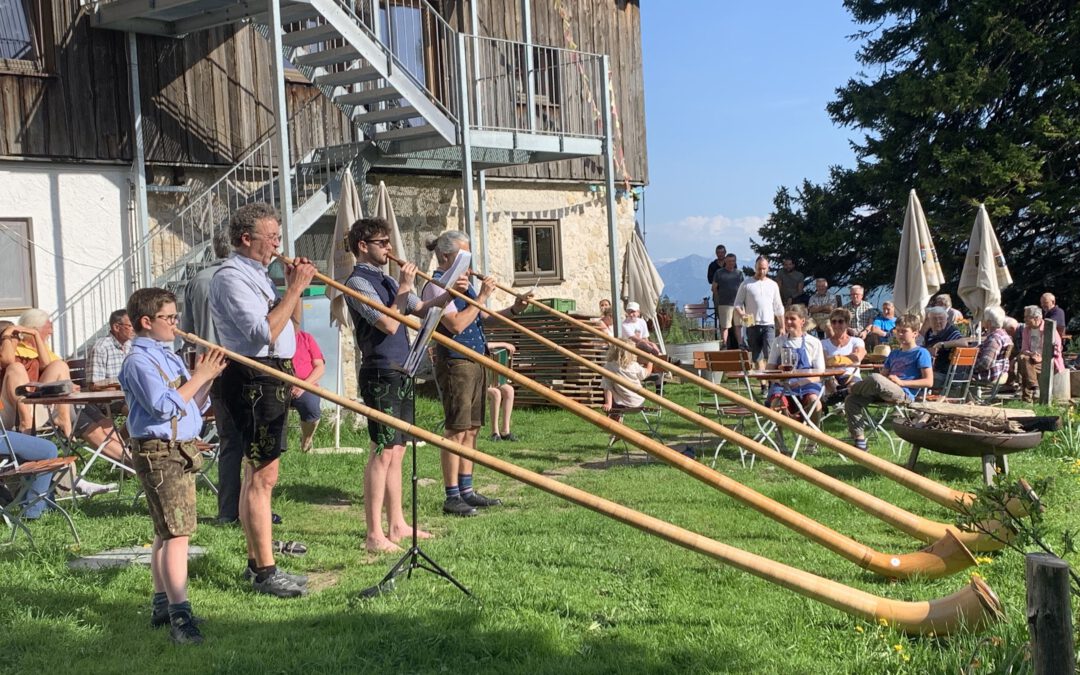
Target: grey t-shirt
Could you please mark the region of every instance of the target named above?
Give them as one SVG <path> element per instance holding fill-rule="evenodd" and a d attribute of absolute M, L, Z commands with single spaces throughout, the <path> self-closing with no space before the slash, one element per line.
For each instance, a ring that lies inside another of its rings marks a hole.
<path fill-rule="evenodd" d="M 729 271 L 725 269 L 721 268 L 714 275 L 713 280 L 717 285 L 717 289 L 715 301 L 718 306 L 727 306 L 734 305 L 735 298 L 740 285 L 744 279 L 743 273 L 737 269 Z"/>

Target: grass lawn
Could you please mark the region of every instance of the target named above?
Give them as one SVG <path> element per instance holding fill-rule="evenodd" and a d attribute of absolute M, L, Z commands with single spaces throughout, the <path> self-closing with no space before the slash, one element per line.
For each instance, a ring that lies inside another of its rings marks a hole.
<path fill-rule="evenodd" d="M 311 596 L 283 601 L 253 594 L 240 576 L 245 561 L 241 530 L 210 524 L 217 506 L 212 494 L 200 488 L 200 526 L 192 542 L 210 551 L 191 566 L 191 598 L 197 613 L 206 617 L 204 646 L 181 648 L 148 627 L 151 582 L 148 567 L 75 573 L 66 564 L 80 554 L 149 542 L 152 528 L 141 506 L 132 506 L 133 482 L 122 495 L 87 501 L 74 515 L 84 545 L 74 551 L 63 520 L 52 513 L 35 525 L 36 550 L 22 537 L 0 553 L 0 672 L 218 672 L 222 673 L 449 672 L 598 673 L 602 672 L 955 673 L 977 660 L 971 672 L 996 672 L 1027 639 L 1023 557 L 1010 551 L 988 556 L 978 571 L 1001 596 L 1008 619 L 981 635 L 909 639 L 890 628 L 863 621 L 488 471 L 477 470 L 477 488 L 507 504 L 469 520 L 442 516 L 437 450 L 420 447 L 420 524 L 437 535 L 422 548 L 473 592 L 471 599 L 437 576 L 421 571 L 378 599 L 358 600 L 357 592 L 379 581 L 397 557 L 364 554 L 361 482 L 365 455 L 286 453 L 273 507 L 285 520 L 275 528 L 275 538 L 304 540 L 311 553 L 282 561 L 286 569 L 311 575 Z M 947 595 L 967 584 L 967 572 L 943 579 L 896 582 L 880 579 L 674 469 L 657 462 L 603 465 L 606 434 L 564 411 L 518 410 L 513 417 L 517 443 L 481 441 L 481 450 L 735 546 L 890 599 L 926 600 Z M 904 553 L 923 545 L 822 491 L 762 462 L 745 469 L 729 446 L 717 466 L 728 475 L 880 551 Z M 1056 447 L 1049 433 L 1040 448 L 1010 458 L 1013 477 L 1059 476 L 1047 499 L 1051 544 L 1060 546 L 1062 529 L 1075 528 L 1080 489 L 1076 457 Z M 955 519 L 951 512 L 826 450 L 804 461 L 911 511 L 945 523 Z M 958 489 L 973 489 L 981 479 L 979 461 L 923 451 L 920 472 Z M 667 440 L 697 441 L 697 431 L 666 412 L 661 429 Z M 417 421 L 431 429 L 441 416 L 434 401 L 420 400 Z M 668 387 L 669 397 L 692 406 L 698 394 L 688 384 Z M 343 430 L 343 445 L 366 446 L 366 433 Z M 833 436 L 846 436 L 838 416 L 825 425 Z M 332 430 L 323 426 L 315 446 L 330 445 Z M 892 458 L 887 445 L 873 440 L 871 451 Z"/>

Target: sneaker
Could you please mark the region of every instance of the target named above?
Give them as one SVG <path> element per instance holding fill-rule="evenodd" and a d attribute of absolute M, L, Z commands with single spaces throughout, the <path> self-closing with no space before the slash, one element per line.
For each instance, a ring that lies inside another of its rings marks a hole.
<path fill-rule="evenodd" d="M 519 441 L 518 437 L 511 432 L 506 434 L 501 435 L 501 440 L 506 441 L 513 442 L 517 442 Z"/>
<path fill-rule="evenodd" d="M 279 569 L 277 573 L 298 586 L 306 586 L 308 582 L 308 577 L 304 575 L 292 574 Z M 245 567 L 241 577 L 248 581 L 254 582 L 257 574 L 249 567 Z"/>
<path fill-rule="evenodd" d="M 81 478 L 74 486 L 77 494 L 82 497 L 92 497 L 101 494 L 117 490 L 117 483 L 99 484 Z"/>
<path fill-rule="evenodd" d="M 490 440 L 493 441 L 499 441 L 503 440 L 503 438 L 500 434 L 496 433 L 495 433 L 490 436 Z"/>
<path fill-rule="evenodd" d="M 444 501 L 443 510 L 445 514 L 467 517 L 478 515 L 476 509 L 467 502 L 461 496 L 448 498 Z"/>
<path fill-rule="evenodd" d="M 152 612 L 150 622 L 151 628 L 158 629 L 170 624 L 170 618 L 167 610 L 160 612 Z M 191 621 L 197 626 L 202 624 L 206 621 L 204 618 L 196 615 L 191 615 Z"/>
<path fill-rule="evenodd" d="M 866 438 L 856 438 L 851 441 L 851 443 L 853 446 L 860 450 L 866 451 L 868 448 L 868 444 Z"/>
<path fill-rule="evenodd" d="M 489 498 L 484 496 L 477 492 L 474 491 L 466 495 L 462 495 L 461 499 L 468 505 L 472 507 L 484 508 L 492 506 L 498 506 L 502 504 L 501 500 L 494 498 Z"/>
<path fill-rule="evenodd" d="M 170 638 L 176 644 L 184 645 L 191 644 L 197 645 L 202 643 L 204 639 L 192 615 L 183 614 L 171 619 L 170 624 Z"/>
<path fill-rule="evenodd" d="M 255 592 L 267 594 L 282 598 L 288 598 L 299 597 L 307 595 L 308 591 L 305 586 L 301 586 L 289 580 L 285 574 L 279 570 L 261 582 L 253 579 L 252 586 Z"/>

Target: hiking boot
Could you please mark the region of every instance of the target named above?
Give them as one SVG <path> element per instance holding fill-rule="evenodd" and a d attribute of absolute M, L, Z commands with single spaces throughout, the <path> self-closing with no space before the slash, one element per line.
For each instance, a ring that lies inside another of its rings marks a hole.
<path fill-rule="evenodd" d="M 462 495 L 461 499 L 468 505 L 472 507 L 483 508 L 494 506 L 498 506 L 502 504 L 501 500 L 494 498 L 489 498 L 484 496 L 477 492 L 473 491 L 466 495 Z"/>
<path fill-rule="evenodd" d="M 443 510 L 445 514 L 467 517 L 478 515 L 476 509 L 467 502 L 461 496 L 448 498 L 444 501 Z"/>
<path fill-rule="evenodd" d="M 279 569 L 278 573 L 291 582 L 298 586 L 306 586 L 308 582 L 308 577 L 304 575 L 292 574 Z M 249 567 L 245 567 L 242 577 L 248 581 L 254 582 L 257 574 Z"/>
<path fill-rule="evenodd" d="M 503 438 L 500 434 L 496 433 L 495 433 L 490 436 L 490 440 L 492 441 L 496 441 L 497 442 L 502 440 Z"/>
<path fill-rule="evenodd" d="M 279 570 L 261 582 L 253 579 L 252 586 L 255 592 L 267 594 L 282 598 L 287 598 L 300 597 L 308 594 L 307 587 L 298 585 L 292 581 L 282 572 Z"/>
<path fill-rule="evenodd" d="M 518 437 L 511 432 L 509 433 L 501 435 L 501 441 L 517 442 L 519 441 Z"/>
<path fill-rule="evenodd" d="M 170 638 L 176 644 L 185 645 L 192 644 L 197 645 L 202 643 L 204 639 L 192 615 L 188 614 L 180 614 L 170 620 Z"/>
<path fill-rule="evenodd" d="M 166 610 L 160 612 L 154 611 L 151 616 L 150 622 L 151 628 L 158 629 L 170 624 L 170 617 L 166 608 Z M 191 621 L 197 626 L 203 624 L 206 620 L 201 616 L 191 615 Z"/>

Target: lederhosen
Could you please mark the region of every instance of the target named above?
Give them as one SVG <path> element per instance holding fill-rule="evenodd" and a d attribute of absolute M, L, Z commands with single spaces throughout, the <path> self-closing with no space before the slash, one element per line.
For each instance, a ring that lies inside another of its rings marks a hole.
<path fill-rule="evenodd" d="M 220 390 L 223 401 L 231 416 L 237 433 L 241 435 L 244 455 L 247 460 L 259 465 L 276 460 L 286 449 L 286 426 L 291 400 L 291 386 L 281 380 L 250 367 L 230 360 L 220 378 Z M 292 359 L 276 356 L 271 341 L 267 357 L 247 357 L 288 375 L 294 375 Z M 267 312 L 272 311 L 281 300 L 276 297 L 268 297 L 264 290 L 251 283 L 252 288 L 267 300 Z"/>
<path fill-rule="evenodd" d="M 128 443 L 132 453 L 132 463 L 147 499 L 149 513 L 154 524 L 155 534 L 164 539 L 191 535 L 196 529 L 195 477 L 203 464 L 203 458 L 194 439 L 178 440 L 178 420 L 187 413 L 181 412 L 180 416 L 174 416 L 171 420 L 171 433 L 169 439 L 151 438 L 131 438 Z M 167 387 L 174 390 L 183 385 L 185 378 L 181 375 L 171 380 L 158 363 L 153 362 Z"/>

